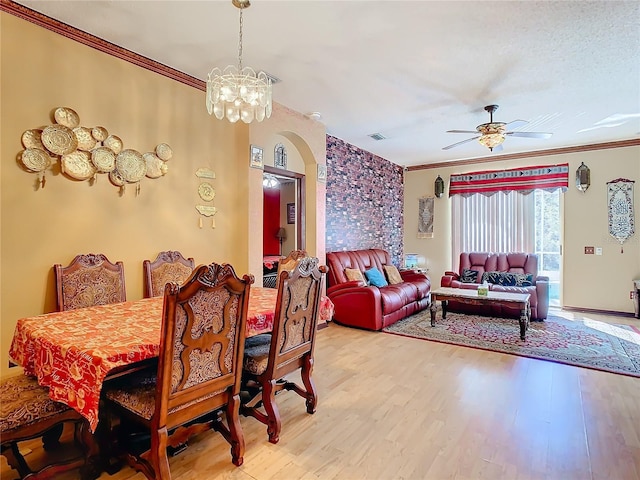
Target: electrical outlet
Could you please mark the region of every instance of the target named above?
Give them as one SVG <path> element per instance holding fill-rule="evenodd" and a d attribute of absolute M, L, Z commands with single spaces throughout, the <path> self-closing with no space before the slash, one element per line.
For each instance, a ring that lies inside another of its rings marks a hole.
<path fill-rule="evenodd" d="M 634 291 L 630 291 L 630 299 L 633 300 L 635 296 L 634 293 Z"/>
<path fill-rule="evenodd" d="M 595 250 L 595 255 L 602 255 L 603 252 L 601 247 L 596 247 Z"/>
<path fill-rule="evenodd" d="M 585 246 L 584 249 L 584 253 L 587 254 L 594 254 L 594 247 L 590 246 Z"/>

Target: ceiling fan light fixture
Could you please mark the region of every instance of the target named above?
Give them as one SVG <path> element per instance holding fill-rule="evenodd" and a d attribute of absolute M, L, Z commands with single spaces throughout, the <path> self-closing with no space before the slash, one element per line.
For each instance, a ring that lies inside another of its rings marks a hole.
<path fill-rule="evenodd" d="M 272 78 L 263 71 L 257 72 L 250 67 L 242 67 L 242 43 L 243 21 L 243 9 L 248 8 L 250 4 L 249 0 L 232 0 L 233 5 L 240 10 L 239 19 L 239 33 L 238 66 L 229 65 L 222 70 L 216 66 L 209 72 L 206 84 L 206 105 L 209 115 L 213 114 L 219 119 L 227 118 L 230 122 L 234 123 L 241 119 L 244 123 L 251 123 L 254 119 L 259 122 L 271 116 L 272 110 Z"/>
<path fill-rule="evenodd" d="M 505 135 L 502 133 L 489 133 L 483 135 L 478 138 L 478 142 L 491 150 L 496 147 L 502 144 L 505 139 Z"/>

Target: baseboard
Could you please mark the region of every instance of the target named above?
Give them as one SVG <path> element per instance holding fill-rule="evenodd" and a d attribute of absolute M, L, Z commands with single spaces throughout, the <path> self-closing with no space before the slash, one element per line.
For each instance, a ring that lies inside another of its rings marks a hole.
<path fill-rule="evenodd" d="M 609 315 L 613 316 L 626 317 L 636 318 L 634 313 L 628 312 L 624 312 L 607 310 L 595 309 L 579 307 L 563 306 L 562 308 L 559 308 L 559 310 L 564 311 L 576 312 Z"/>

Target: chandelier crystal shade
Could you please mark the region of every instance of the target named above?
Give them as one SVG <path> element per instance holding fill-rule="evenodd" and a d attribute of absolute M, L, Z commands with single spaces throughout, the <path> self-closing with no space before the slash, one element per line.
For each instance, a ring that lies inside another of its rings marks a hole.
<path fill-rule="evenodd" d="M 206 105 L 208 113 L 214 115 L 219 119 L 227 118 L 230 122 L 234 123 L 241 119 L 244 123 L 251 123 L 254 119 L 259 122 L 271 116 L 272 110 L 272 80 L 263 70 L 257 73 L 250 67 L 242 67 L 242 49 L 243 9 L 250 6 L 249 0 L 232 0 L 233 5 L 240 9 L 238 61 L 238 66 L 229 65 L 222 70 L 215 66 L 208 75 L 206 87 Z"/>

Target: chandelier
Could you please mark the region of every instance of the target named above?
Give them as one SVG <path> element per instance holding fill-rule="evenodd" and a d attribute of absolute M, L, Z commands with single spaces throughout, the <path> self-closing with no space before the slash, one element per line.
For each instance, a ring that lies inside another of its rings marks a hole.
<path fill-rule="evenodd" d="M 274 189 L 279 187 L 280 183 L 277 178 L 273 175 L 268 173 L 264 173 L 263 178 L 263 187 L 268 188 Z"/>
<path fill-rule="evenodd" d="M 235 123 L 240 119 L 246 123 L 251 123 L 254 119 L 259 122 L 271 116 L 272 110 L 272 80 L 263 70 L 257 73 L 250 67 L 242 67 L 242 58 L 243 9 L 250 7 L 250 0 L 232 0 L 233 5 L 240 10 L 239 19 L 239 33 L 238 66 L 229 65 L 222 70 L 215 66 L 208 75 L 206 90 L 206 105 L 209 115 L 214 114 L 218 119 L 222 119 L 226 116 L 230 122 Z"/>

